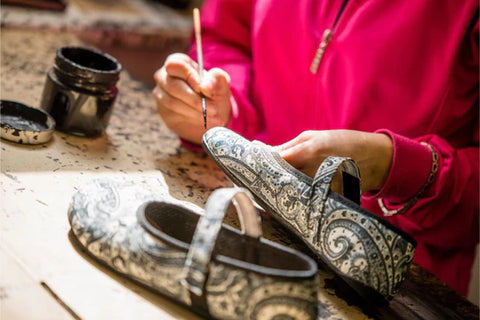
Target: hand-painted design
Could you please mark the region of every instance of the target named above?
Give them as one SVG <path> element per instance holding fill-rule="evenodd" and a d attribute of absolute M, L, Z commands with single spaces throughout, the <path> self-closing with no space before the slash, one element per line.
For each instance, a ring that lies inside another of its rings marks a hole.
<path fill-rule="evenodd" d="M 314 319 L 317 312 L 317 306 L 316 283 L 308 280 L 299 281 L 294 284 L 290 281 L 280 281 L 272 277 L 261 277 L 255 273 L 233 268 L 227 265 L 214 265 L 210 271 L 210 277 L 207 282 L 206 289 L 210 294 L 207 298 L 209 306 L 211 306 L 211 313 L 215 318 L 226 319 Z"/>
<path fill-rule="evenodd" d="M 275 167 L 265 166 L 264 168 L 262 164 L 275 163 L 269 153 L 263 152 L 258 153 L 258 154 L 247 156 L 244 163 L 230 156 L 219 157 L 222 169 L 226 170 L 227 174 L 232 178 L 233 182 L 240 186 L 244 186 L 256 195 L 263 195 L 262 200 L 266 202 L 270 208 L 278 208 L 278 213 L 294 228 L 300 230 L 304 233 L 307 232 L 308 223 L 307 225 L 308 201 L 306 196 L 302 197 L 310 188 L 309 184 L 302 181 L 297 182 L 295 177 L 290 175 L 283 175 L 276 181 L 272 178 L 276 172 L 281 173 L 281 166 Z M 258 158 L 258 161 L 249 161 L 249 159 L 253 159 Z M 235 180 L 235 177 L 240 177 L 242 181 Z M 266 173 L 272 171 L 273 175 Z"/>
<path fill-rule="evenodd" d="M 355 162 L 349 158 L 335 157 L 327 157 L 319 167 L 313 180 L 312 187 L 310 191 L 310 200 L 308 204 L 308 207 L 316 206 L 314 210 L 310 210 L 311 213 L 308 219 L 309 225 L 309 229 L 314 229 L 314 234 L 318 233 L 318 227 L 323 224 L 324 208 L 333 178 L 339 167 L 341 167 L 342 171 L 347 173 L 356 178 L 357 183 L 360 184 L 360 175 L 359 170 Z M 312 192 L 312 189 L 316 189 L 316 192 Z M 361 190 L 359 186 L 357 190 Z"/>
<path fill-rule="evenodd" d="M 321 201 L 323 204 L 326 200 L 333 178 L 339 167 L 342 169 L 342 172 L 347 173 L 356 178 L 357 183 L 360 184 L 360 173 L 358 168 L 355 162 L 350 158 L 330 156 L 324 160 L 318 169 L 315 176 L 313 180 L 312 186 L 319 185 L 322 191 L 321 196 Z"/>
<path fill-rule="evenodd" d="M 228 129 L 217 127 L 209 130 L 203 137 L 203 144 L 210 155 L 235 184 L 247 188 L 254 196 L 258 203 L 303 240 L 318 256 L 344 278 L 358 281 L 361 285 L 374 289 L 387 299 L 391 299 L 398 290 L 413 259 L 416 244 L 412 238 L 387 222 L 338 195 L 330 192 L 331 175 L 335 174 L 337 166 L 342 165 L 342 169 L 354 176 L 360 176 L 354 163 L 344 158 L 329 158 L 319 170 L 314 180 L 289 165 L 277 153 L 245 139 Z"/>
<path fill-rule="evenodd" d="M 162 237 L 148 231 L 137 219 L 137 209 L 147 203 L 160 206 L 159 214 L 177 215 L 179 224 L 193 225 L 204 212 L 198 207 L 171 198 L 146 185 L 139 185 L 129 181 L 108 179 L 98 179 L 79 190 L 73 198 L 69 211 L 69 220 L 74 234 L 91 255 L 108 266 L 129 278 L 133 279 L 162 294 L 166 295 L 198 312 L 220 319 L 277 319 L 285 314 L 296 319 L 317 319 L 317 296 L 318 284 L 316 264 L 306 256 L 287 248 L 282 249 L 277 245 L 261 240 L 262 246 L 275 246 L 269 253 L 276 252 L 280 261 L 294 257 L 298 259 L 299 265 L 297 271 L 295 263 L 285 269 L 276 269 L 226 257 L 221 258 L 229 262 L 220 262 L 220 258 L 213 258 L 208 265 L 208 275 L 204 293 L 208 310 L 204 310 L 191 300 L 191 293 L 182 285 L 185 275 L 183 271 L 187 257 L 188 244 L 178 240 L 174 245 Z M 177 208 L 175 212 L 162 210 L 169 206 Z M 258 230 L 250 228 L 248 232 L 258 235 Z M 241 210 L 254 208 L 239 204 Z M 186 239 L 193 237 L 193 230 L 191 235 L 185 235 Z M 238 239 L 245 237 L 238 232 Z M 240 261 L 244 266 L 236 266 Z M 150 202 L 156 200 L 161 202 Z"/>
<path fill-rule="evenodd" d="M 109 179 L 95 180 L 81 189 L 74 197 L 69 212 L 69 219 L 73 232 L 83 246 L 95 257 L 113 269 L 157 290 L 161 293 L 176 299 L 185 304 L 191 304 L 188 291 L 180 283 L 182 269 L 187 253 L 176 250 L 148 234 L 137 222 L 136 213 L 137 208 L 146 201 L 166 198 L 156 191 L 145 186 L 139 186 L 131 182 Z"/>
<path fill-rule="evenodd" d="M 208 276 L 209 268 L 214 247 L 226 212 L 231 202 L 235 205 L 239 218 L 242 223 L 242 232 L 253 238 L 258 239 L 262 236 L 261 222 L 257 211 L 253 204 L 248 191 L 240 188 L 224 188 L 213 191 L 206 204 L 205 212 L 200 218 L 193 236 L 183 272 L 185 279 L 182 284 L 192 292 L 198 296 L 202 296 L 202 289 Z"/>

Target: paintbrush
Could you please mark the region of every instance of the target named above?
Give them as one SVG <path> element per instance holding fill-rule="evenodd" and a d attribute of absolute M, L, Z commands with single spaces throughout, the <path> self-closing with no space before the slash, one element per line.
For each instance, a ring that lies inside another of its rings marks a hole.
<path fill-rule="evenodd" d="M 204 70 L 203 61 L 203 56 L 201 40 L 201 28 L 199 10 L 198 8 L 193 8 L 193 15 L 194 29 L 196 44 L 197 57 L 199 70 L 199 77 L 200 83 L 202 82 Z M 205 130 L 207 127 L 207 118 L 206 101 L 205 96 L 201 93 L 202 112 L 203 112 L 204 126 Z"/>

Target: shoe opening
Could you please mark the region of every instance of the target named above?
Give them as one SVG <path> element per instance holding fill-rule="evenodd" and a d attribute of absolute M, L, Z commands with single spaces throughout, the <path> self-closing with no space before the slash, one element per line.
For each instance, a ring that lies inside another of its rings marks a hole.
<path fill-rule="evenodd" d="M 252 238 L 243 234 L 238 230 L 223 224 L 216 241 L 212 258 L 223 262 L 227 260 L 221 257 L 227 257 L 229 262 L 233 259 L 232 263 L 238 262 L 248 269 L 248 265 L 257 272 L 278 274 L 279 269 L 288 273 L 290 271 L 315 273 L 316 269 L 315 263 L 305 255 L 295 250 L 271 242 L 262 238 L 258 239 Z M 151 202 L 143 207 L 144 220 L 142 224 L 152 235 L 187 252 L 191 242 L 200 216 L 186 208 L 172 203 L 156 202 Z"/>

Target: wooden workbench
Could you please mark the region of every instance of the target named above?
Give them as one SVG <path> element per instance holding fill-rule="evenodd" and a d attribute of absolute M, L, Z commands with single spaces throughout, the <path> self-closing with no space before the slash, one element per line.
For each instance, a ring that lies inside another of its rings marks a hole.
<path fill-rule="evenodd" d="M 67 218 L 67 210 L 72 196 L 77 189 L 94 178 L 113 176 L 136 181 L 143 181 L 169 192 L 173 197 L 202 206 L 213 189 L 233 185 L 207 156 L 182 148 L 176 136 L 169 131 L 158 116 L 150 90 L 124 71 L 118 84 L 119 96 L 106 134 L 96 139 L 80 138 L 57 132 L 49 143 L 37 146 L 25 146 L 1 140 L 0 211 L 0 319 L 199 319 L 193 313 L 110 271 L 85 255 L 72 239 Z M 373 307 L 358 299 L 327 271 L 320 271 L 319 319 L 365 319 L 373 317 L 395 319 L 478 319 L 478 308 L 459 296 L 421 268 L 413 265 L 401 290 L 388 307 Z M 14 30 L 3 28 L 1 32 L 1 98 L 38 106 L 46 74 L 52 65 L 56 49 L 65 45 L 80 45 L 79 39 L 70 34 Z M 263 221 L 266 237 L 285 244 L 302 248 L 289 234 L 274 221 L 267 217 Z M 236 220 L 229 216 L 226 222 L 235 226 Z"/>

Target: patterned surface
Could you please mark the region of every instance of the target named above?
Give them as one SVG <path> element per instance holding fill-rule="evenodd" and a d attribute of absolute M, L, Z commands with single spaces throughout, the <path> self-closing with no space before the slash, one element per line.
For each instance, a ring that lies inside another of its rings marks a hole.
<path fill-rule="evenodd" d="M 208 276 L 210 261 L 211 263 L 212 253 L 227 210 L 232 200 L 236 205 L 240 221 L 251 221 L 255 223 L 242 224 L 242 233 L 259 240 L 262 235 L 261 230 L 261 222 L 259 218 L 258 213 L 251 200 L 246 189 L 230 188 L 216 189 L 209 198 L 205 207 L 205 212 L 199 221 L 191 243 L 191 247 L 187 256 L 184 270 L 185 278 L 184 285 L 193 293 L 199 296 L 202 295 L 202 289 Z"/>
<path fill-rule="evenodd" d="M 316 300 L 316 282 L 306 280 L 293 283 L 289 281 L 280 281 L 271 277 L 259 277 L 257 273 L 247 272 L 224 265 L 214 264 L 211 268 L 209 281 L 207 282 L 208 302 L 211 307 L 211 314 L 218 319 L 312 319 L 317 319 L 317 306 L 311 302 Z"/>
<path fill-rule="evenodd" d="M 143 203 L 150 200 L 159 200 L 177 204 L 199 214 L 203 213 L 199 208 L 163 195 L 151 188 L 126 181 L 107 179 L 101 179 L 86 185 L 75 194 L 69 212 L 69 218 L 73 232 L 80 242 L 93 256 L 120 273 L 138 281 L 157 291 L 191 307 L 197 308 L 190 298 L 190 294 L 182 282 L 186 274 L 181 271 L 184 267 L 187 253 L 176 248 L 147 233 L 136 220 L 136 210 Z M 267 275 L 247 269 L 235 268 L 229 265 L 213 261 L 209 265 L 208 280 L 206 284 L 206 298 L 210 314 L 217 319 L 276 319 L 283 317 L 290 319 L 315 319 L 317 315 L 317 283 L 315 273 L 310 277 L 299 278 L 287 276 L 276 277 Z M 224 212 L 226 205 L 218 209 Z M 203 225 L 209 220 L 203 219 Z M 209 228 L 210 232 L 219 232 Z"/>
<path fill-rule="evenodd" d="M 69 219 L 73 232 L 81 244 L 94 256 L 122 274 L 126 274 L 166 295 L 174 298 L 187 305 L 191 304 L 188 292 L 180 284 L 182 267 L 187 253 L 172 248 L 147 234 L 137 222 L 136 211 L 141 204 L 148 201 L 167 198 L 146 185 L 142 186 L 121 180 L 96 180 L 95 182 L 88 184 L 74 196 L 69 212 Z"/>
<path fill-rule="evenodd" d="M 362 210 L 352 203 L 344 202 L 340 198 L 328 197 L 326 202 L 324 196 L 329 188 L 330 179 L 320 176 L 325 173 L 335 174 L 339 162 L 328 158 L 314 180 L 297 171 L 272 152 L 247 140 L 225 128 L 213 128 L 204 135 L 204 144 L 212 157 L 234 182 L 249 189 L 263 206 L 274 216 L 306 242 L 320 258 L 341 275 L 359 282 L 363 285 L 372 288 L 388 299 L 392 298 L 403 281 L 414 254 L 414 245 L 401 234 L 380 221 L 377 217 Z"/>

